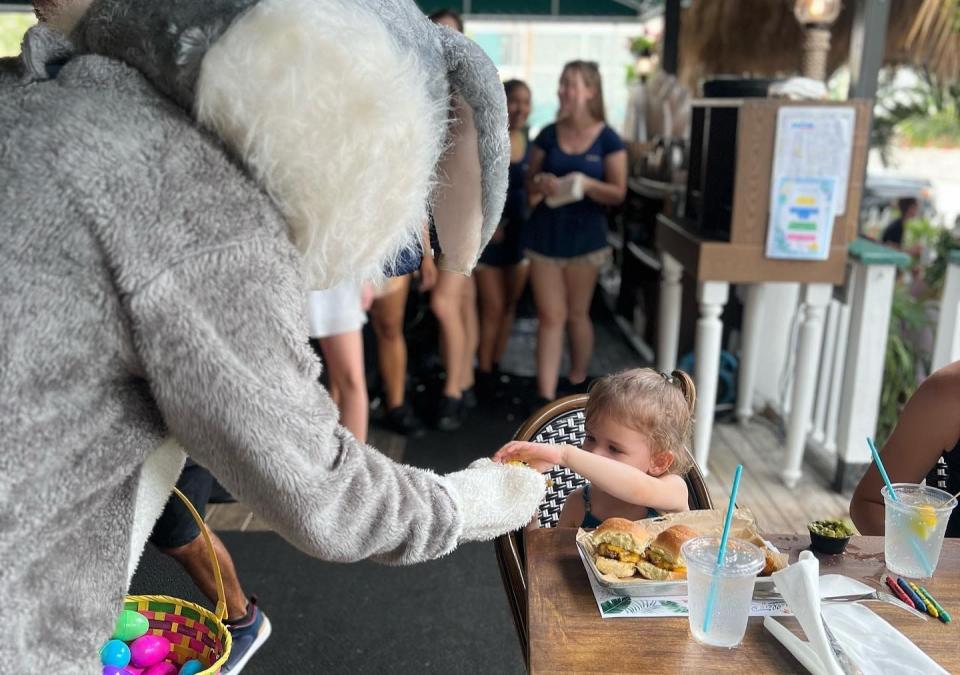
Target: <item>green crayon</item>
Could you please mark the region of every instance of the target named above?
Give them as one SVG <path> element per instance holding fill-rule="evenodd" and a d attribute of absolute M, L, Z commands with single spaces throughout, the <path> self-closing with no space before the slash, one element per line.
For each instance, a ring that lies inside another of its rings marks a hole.
<path fill-rule="evenodd" d="M 938 613 L 938 618 L 943 622 L 948 624 L 951 620 L 951 615 L 945 610 L 925 587 L 919 586 L 921 597 L 933 604 Z"/>

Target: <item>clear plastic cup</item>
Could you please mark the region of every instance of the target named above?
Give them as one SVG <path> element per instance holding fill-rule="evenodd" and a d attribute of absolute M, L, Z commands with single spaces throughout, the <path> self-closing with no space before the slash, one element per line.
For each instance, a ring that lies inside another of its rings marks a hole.
<path fill-rule="evenodd" d="M 717 567 L 717 558 L 720 542 L 719 536 L 693 538 L 682 545 L 682 553 L 687 563 L 689 615 L 690 628 L 695 640 L 705 645 L 734 648 L 742 642 L 748 620 L 756 575 L 764 568 L 765 556 L 757 546 L 739 539 L 729 538 L 722 566 Z M 712 584 L 716 584 L 709 631 L 703 632 L 704 621 Z"/>
<path fill-rule="evenodd" d="M 892 485 L 899 501 L 893 501 L 886 485 L 881 490 L 885 506 L 885 529 L 884 552 L 887 569 L 900 576 L 924 579 L 932 576 L 938 563 L 947 524 L 951 513 L 958 501 L 948 493 L 933 487 L 919 484 L 897 483 Z"/>

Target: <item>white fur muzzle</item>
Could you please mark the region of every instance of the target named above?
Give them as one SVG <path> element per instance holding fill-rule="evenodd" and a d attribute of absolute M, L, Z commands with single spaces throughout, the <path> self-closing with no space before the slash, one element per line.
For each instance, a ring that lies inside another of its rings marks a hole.
<path fill-rule="evenodd" d="M 418 240 L 445 132 L 446 101 L 431 102 L 427 88 L 427 74 L 415 54 L 400 49 L 378 16 L 344 0 L 263 0 L 239 18 L 205 55 L 197 88 L 196 113 L 198 120 L 218 133 L 240 157 L 273 198 L 289 223 L 293 240 L 303 255 L 308 288 L 327 288 L 347 279 L 378 280 L 400 251 Z"/>

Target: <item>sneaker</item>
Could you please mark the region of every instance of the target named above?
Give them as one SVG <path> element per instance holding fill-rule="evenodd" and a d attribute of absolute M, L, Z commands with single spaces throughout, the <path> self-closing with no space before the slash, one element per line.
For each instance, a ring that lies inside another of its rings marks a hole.
<path fill-rule="evenodd" d="M 267 616 L 258 608 L 256 597 L 251 597 L 247 616 L 239 623 L 226 625 L 232 636 L 232 646 L 229 659 L 222 669 L 223 674 L 237 675 L 265 642 L 271 634 L 271 624 Z"/>
<path fill-rule="evenodd" d="M 416 416 L 411 406 L 407 403 L 402 404 L 387 411 L 383 419 L 384 425 L 391 430 L 402 435 L 417 435 L 423 431 L 423 425 Z"/>
<path fill-rule="evenodd" d="M 441 399 L 438 410 L 437 429 L 441 431 L 453 431 L 459 429 L 462 424 L 462 401 L 445 395 Z"/>

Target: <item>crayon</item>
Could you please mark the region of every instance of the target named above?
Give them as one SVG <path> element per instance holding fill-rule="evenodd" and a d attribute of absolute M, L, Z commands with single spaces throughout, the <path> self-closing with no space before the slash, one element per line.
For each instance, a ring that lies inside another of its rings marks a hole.
<path fill-rule="evenodd" d="M 948 624 L 951 620 L 951 616 L 939 603 L 925 587 L 919 585 L 919 590 L 921 595 L 924 599 L 929 600 L 937 611 L 939 616 L 937 617 L 943 622 Z"/>
<path fill-rule="evenodd" d="M 884 581 L 898 599 L 911 608 L 918 609 L 916 607 L 908 595 L 906 595 L 899 585 L 895 582 L 891 576 L 885 576 Z"/>
<path fill-rule="evenodd" d="M 939 618 L 939 613 L 933 604 L 920 593 L 919 588 L 914 582 L 905 580 L 911 589 L 920 599 L 924 603 L 926 612 L 931 616 L 935 618 Z"/>
<path fill-rule="evenodd" d="M 925 612 L 933 616 L 929 611 L 933 608 L 926 603 L 911 587 L 907 581 L 901 577 L 897 577 L 897 583 L 910 598 L 915 606 L 920 611 Z"/>

